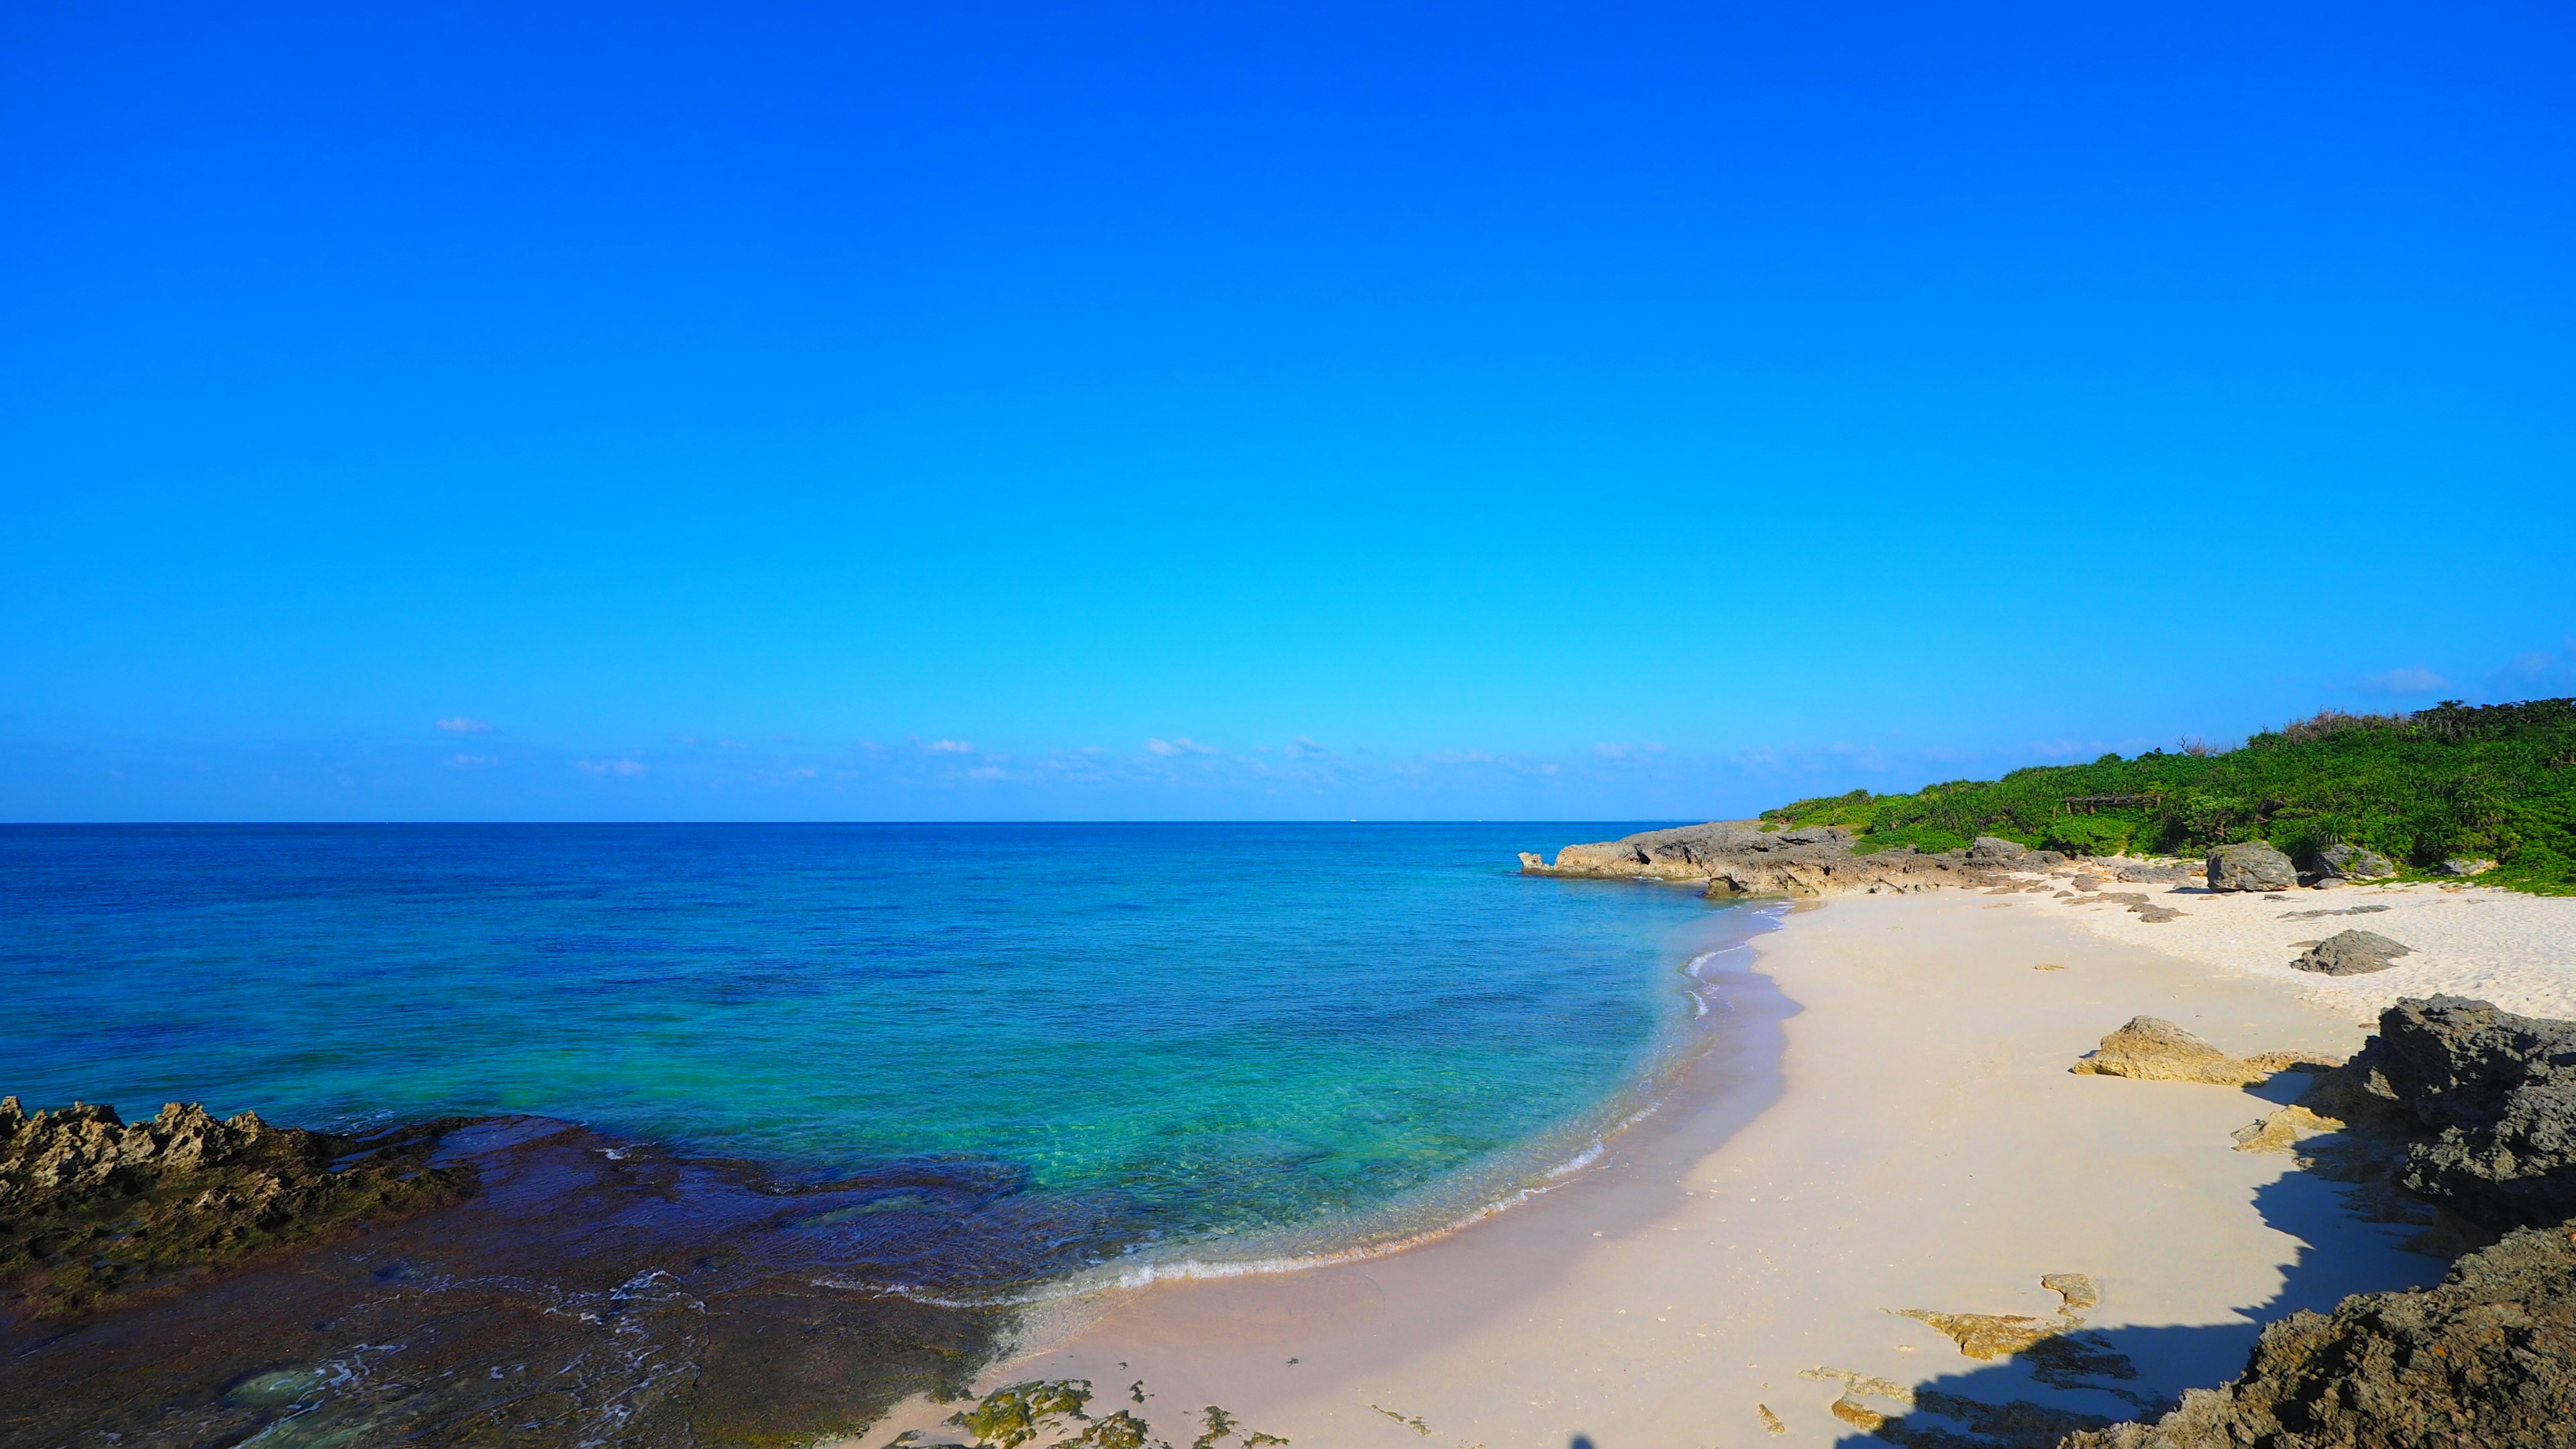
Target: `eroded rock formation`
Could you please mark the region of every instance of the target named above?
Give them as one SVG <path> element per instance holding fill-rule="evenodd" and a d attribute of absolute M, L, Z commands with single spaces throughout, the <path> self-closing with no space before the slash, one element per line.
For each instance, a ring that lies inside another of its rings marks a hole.
<path fill-rule="evenodd" d="M 2564 1227 L 2521 1230 L 2456 1262 L 2442 1285 L 2419 1291 L 2354 1295 L 2329 1314 L 2299 1312 L 2266 1327 L 2242 1377 L 2222 1389 L 2188 1391 L 2179 1407 L 2152 1425 L 2133 1422 L 2068 1435 L 2063 1449 L 2414 1449 L 2451 1445 L 2506 1449 L 2565 1449 L 2576 1440 L 2576 1243 Z"/>
<path fill-rule="evenodd" d="M 1928 855 L 1904 847 L 1870 854 L 1854 853 L 1852 832 L 1837 826 L 1771 831 L 1751 822 L 1716 822 L 1647 832 L 1613 841 L 1568 845 L 1550 862 L 1529 851 L 1518 856 L 1524 873 L 1559 877 L 1656 879 L 1683 882 L 1707 881 L 1708 894 L 1722 896 L 1801 896 L 1922 891 L 1945 885 L 1986 885 L 2005 879 L 2004 871 L 2044 869 L 2066 860 L 2055 852 L 2026 850 L 2008 841 L 1982 839 L 1970 851 Z"/>
<path fill-rule="evenodd" d="M 26 1115 L 15 1096 L 0 1098 L 0 1281 L 40 1314 L 72 1313 L 160 1276 L 248 1256 L 268 1246 L 313 1237 L 371 1217 L 453 1201 L 474 1189 L 472 1170 L 428 1165 L 442 1123 L 363 1140 L 267 1125 L 250 1111 L 219 1121 L 194 1104 L 168 1104 L 151 1121 L 126 1124 L 111 1107 L 84 1105 Z"/>
<path fill-rule="evenodd" d="M 2237 1087 L 2261 1081 L 2281 1071 L 2332 1066 L 2332 1062 L 2303 1052 L 2266 1052 L 2242 1059 L 2231 1057 L 2207 1041 L 2165 1019 L 2141 1015 L 2103 1038 L 2098 1048 L 2072 1065 L 2071 1072 L 2147 1080 L 2178 1080 Z"/>
<path fill-rule="evenodd" d="M 2559 1222 L 2576 1215 L 2576 1023 L 2521 1016 L 2457 995 L 2402 999 L 2381 1013 L 2379 1031 L 2343 1069 L 2321 1083 L 2311 1100 L 2318 1109 L 2340 1118 L 2364 1117 L 2412 1136 L 2398 1183 L 2488 1231 Z"/>

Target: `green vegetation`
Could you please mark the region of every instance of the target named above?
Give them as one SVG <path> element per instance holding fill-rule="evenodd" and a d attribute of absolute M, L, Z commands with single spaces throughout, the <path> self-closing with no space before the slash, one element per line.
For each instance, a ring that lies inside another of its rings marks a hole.
<path fill-rule="evenodd" d="M 1863 852 L 1907 845 L 1930 853 L 1960 847 L 1984 833 L 2073 854 L 2156 853 L 2189 855 L 2226 842 L 2265 839 L 2305 863 L 2319 848 L 2339 842 L 2375 849 L 2417 876 L 2453 856 L 2499 861 L 2481 881 L 2540 893 L 2576 895 L 2576 699 L 2475 707 L 2451 701 L 2411 715 L 2356 715 L 2333 711 L 2252 737 L 2240 748 L 2218 751 L 2199 744 L 2127 758 L 2111 753 L 2089 764 L 2022 769 L 1990 782 L 1954 781 L 1899 795 L 1848 794 L 1800 801 L 1763 813 L 1772 825 L 1841 825 L 1856 829 Z"/>

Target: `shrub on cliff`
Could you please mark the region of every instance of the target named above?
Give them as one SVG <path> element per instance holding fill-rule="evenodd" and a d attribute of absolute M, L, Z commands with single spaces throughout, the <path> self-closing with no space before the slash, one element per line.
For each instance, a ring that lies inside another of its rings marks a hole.
<path fill-rule="evenodd" d="M 1774 826 L 1837 824 L 1857 830 L 1864 851 L 1901 845 L 1940 851 L 1986 833 L 2072 853 L 2103 854 L 2126 848 L 2188 855 L 2238 841 L 2266 840 L 2305 864 L 2329 844 L 2366 847 L 2420 872 L 2456 856 L 2500 861 L 2487 880 L 2534 891 L 2576 894 L 2576 700 L 2554 699 L 2483 707 L 2450 702 L 2410 715 L 2356 715 L 2332 711 L 2254 736 L 2238 748 L 2104 756 L 2087 764 L 2020 769 L 1994 781 L 1950 781 L 1907 794 L 1875 795 L 1863 791 L 1796 802 L 1764 813 Z"/>

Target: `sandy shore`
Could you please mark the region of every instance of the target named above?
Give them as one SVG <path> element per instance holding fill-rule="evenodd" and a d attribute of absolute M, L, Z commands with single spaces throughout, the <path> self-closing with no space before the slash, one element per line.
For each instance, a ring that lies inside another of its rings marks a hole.
<path fill-rule="evenodd" d="M 2447 993 L 2475 997 L 2520 1014 L 2576 1019 L 2576 898 L 2542 898 L 2488 887 L 2415 883 L 2321 891 L 2213 894 L 2201 888 L 2109 884 L 2109 892 L 2144 892 L 2151 902 L 2181 912 L 2174 920 L 2150 922 L 2097 894 L 2012 896 L 2044 913 L 2063 914 L 2091 933 L 2288 986 L 2326 1009 L 2362 1021 L 2400 997 Z M 2355 928 L 2373 931 L 2413 948 L 2386 971 L 2351 977 L 2319 976 L 2289 967 L 2301 944 Z"/>
<path fill-rule="evenodd" d="M 982 1387 L 1033 1377 L 1093 1379 L 1100 1413 L 1132 1407 L 1166 1440 L 1189 1442 L 1208 1403 L 1300 1445 L 1656 1449 L 1865 1439 L 1830 1410 L 1844 1386 L 1800 1371 L 1836 1369 L 1993 1403 L 2018 1400 L 2125 1418 L 2133 1402 L 2232 1377 L 2263 1320 L 2359 1291 L 2432 1281 L 2443 1264 L 2402 1248 L 2412 1229 L 2364 1220 L 2342 1190 L 2276 1156 L 2235 1152 L 2229 1138 L 2302 1080 L 2249 1089 L 2076 1076 L 2067 1064 L 2135 1014 L 2167 1016 L 2235 1053 L 2288 1048 L 2347 1053 L 2363 1037 L 2363 1010 L 2383 998 L 2484 983 L 2503 1005 L 2562 1013 L 2566 903 L 2418 889 L 2300 892 L 2295 902 L 2172 896 L 2186 918 L 2158 923 L 2037 893 L 1844 898 L 1801 910 L 1751 948 L 1754 977 L 1735 989 L 1743 1013 L 1665 1111 L 1617 1140 L 1604 1166 L 1524 1206 L 1428 1246 L 1359 1266 L 1213 1282 L 1162 1284 L 1120 1301 L 1078 1305 L 1032 1331 L 1033 1351 L 985 1376 Z M 2080 1311 L 2101 1354 L 2125 1356 L 2135 1373 L 2036 1374 L 2027 1358 L 1982 1363 L 1904 1309 L 2050 1317 L 2061 1305 L 2040 1277 L 2088 1274 L 2101 1301 Z M 2324 982 L 2286 969 L 2288 945 L 2358 923 L 2418 946 L 2424 960 L 2378 976 Z M 946 1407 L 913 1403 L 867 1435 L 870 1446 L 912 1428 L 938 1443 Z M 2285 912 L 2384 902 L 2385 913 L 2283 922 Z"/>

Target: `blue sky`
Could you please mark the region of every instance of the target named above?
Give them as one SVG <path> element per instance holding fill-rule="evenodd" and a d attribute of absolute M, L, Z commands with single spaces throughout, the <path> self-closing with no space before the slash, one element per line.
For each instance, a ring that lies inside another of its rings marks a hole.
<path fill-rule="evenodd" d="M 2312 711 L 2576 692 L 2576 25 L 2565 6 L 592 6 L 0 6 L 0 819 L 1693 817 L 2250 729 Z"/>

